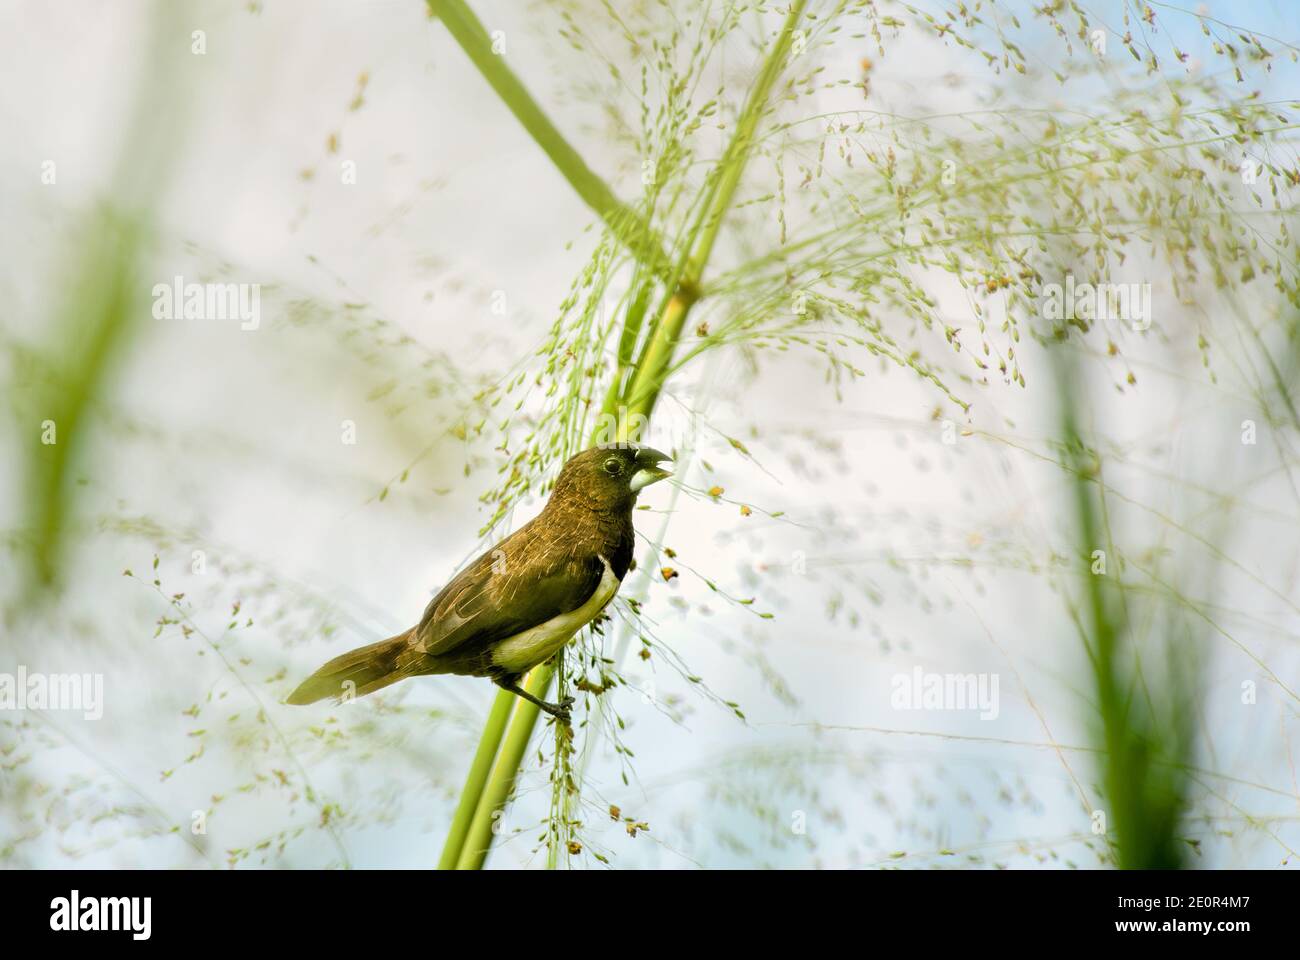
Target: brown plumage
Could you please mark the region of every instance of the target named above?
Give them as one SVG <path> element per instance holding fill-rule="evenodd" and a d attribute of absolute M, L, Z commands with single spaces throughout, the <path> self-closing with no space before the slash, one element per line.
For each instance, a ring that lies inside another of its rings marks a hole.
<path fill-rule="evenodd" d="M 331 696 L 346 699 L 367 694 L 410 676 L 454 674 L 486 677 L 555 715 L 568 718 L 568 703 L 550 704 L 532 697 L 517 685 L 523 673 L 552 656 L 609 603 L 631 564 L 634 542 L 632 511 L 639 490 L 669 474 L 656 464 L 670 458 L 648 447 L 626 445 L 588 449 L 567 461 L 545 506 L 538 516 L 469 564 L 429 603 L 419 623 L 401 634 L 341 655 L 320 668 L 288 697 L 289 704 L 308 704 Z"/>

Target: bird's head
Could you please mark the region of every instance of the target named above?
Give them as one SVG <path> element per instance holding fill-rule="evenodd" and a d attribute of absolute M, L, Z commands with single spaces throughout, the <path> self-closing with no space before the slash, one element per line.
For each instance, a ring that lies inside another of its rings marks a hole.
<path fill-rule="evenodd" d="M 649 447 L 631 443 L 596 446 L 575 455 L 564 466 L 556 483 L 555 494 L 576 495 L 585 500 L 613 507 L 632 502 L 641 489 L 672 474 L 658 465 L 673 458 Z"/>

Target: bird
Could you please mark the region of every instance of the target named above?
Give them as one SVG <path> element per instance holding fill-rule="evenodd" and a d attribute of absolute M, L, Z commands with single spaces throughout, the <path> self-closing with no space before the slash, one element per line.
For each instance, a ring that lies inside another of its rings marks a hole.
<path fill-rule="evenodd" d="M 673 458 L 641 443 L 623 442 L 596 446 L 576 454 L 565 463 L 540 514 L 468 564 L 429 602 L 418 624 L 392 637 L 342 654 L 321 666 L 288 696 L 287 704 L 306 705 L 331 697 L 348 702 L 410 677 L 444 674 L 484 677 L 568 724 L 573 697 L 549 704 L 519 686 L 522 676 L 560 651 L 582 627 L 593 621 L 614 597 L 633 563 L 635 533 L 631 514 L 640 490 L 673 474 L 658 465 Z"/>

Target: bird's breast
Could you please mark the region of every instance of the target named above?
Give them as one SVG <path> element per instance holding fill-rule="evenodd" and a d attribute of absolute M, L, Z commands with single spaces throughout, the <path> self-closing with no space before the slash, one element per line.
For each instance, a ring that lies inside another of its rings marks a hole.
<path fill-rule="evenodd" d="M 578 608 L 550 619 L 527 630 L 501 641 L 494 647 L 491 655 L 493 664 L 515 674 L 522 673 L 547 660 L 558 651 L 584 626 L 594 619 L 616 594 L 620 581 L 606 557 L 600 556 L 604 571 L 600 581 L 590 598 Z"/>

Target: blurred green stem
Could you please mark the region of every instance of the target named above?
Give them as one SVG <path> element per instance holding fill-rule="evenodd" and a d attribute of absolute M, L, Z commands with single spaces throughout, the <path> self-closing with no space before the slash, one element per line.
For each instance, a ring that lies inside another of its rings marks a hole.
<path fill-rule="evenodd" d="M 19 412 L 19 428 L 31 438 L 27 463 L 26 515 L 32 530 L 30 572 L 34 589 L 26 592 L 26 603 L 44 598 L 59 582 L 80 497 L 98 481 L 89 454 L 93 442 L 93 409 L 105 400 L 117 362 L 146 318 L 146 255 L 156 207 L 164 200 L 179 157 L 183 156 L 197 97 L 188 79 L 193 59 L 186 46 L 175 41 L 185 19 L 178 5 L 155 0 L 141 22 L 141 58 L 153 66 L 137 78 L 126 115 L 117 122 L 125 132 L 105 190 L 107 201 L 86 213 L 78 229 L 58 286 L 67 294 L 52 310 L 46 351 L 52 374 L 35 385 L 30 399 Z M 46 440 L 47 421 L 54 435 Z"/>
<path fill-rule="evenodd" d="M 1132 629 L 1123 608 L 1120 578 L 1094 566 L 1098 552 L 1112 564 L 1119 564 L 1119 555 L 1103 531 L 1102 506 L 1092 492 L 1095 485 L 1104 493 L 1099 459 L 1084 443 L 1075 414 L 1087 398 L 1074 359 L 1065 359 L 1062 345 L 1054 351 L 1065 461 L 1071 472 L 1078 542 L 1085 566 L 1083 574 L 1090 632 L 1084 636 L 1100 721 L 1104 790 L 1113 823 L 1115 859 L 1121 869 L 1177 869 L 1185 865 L 1178 830 L 1186 795 L 1185 771 L 1190 761 L 1190 736 L 1185 724 L 1191 690 L 1180 672 L 1164 676 L 1163 689 L 1153 691 L 1163 710 L 1138 702 L 1126 658 L 1138 655 L 1131 647 Z"/>

